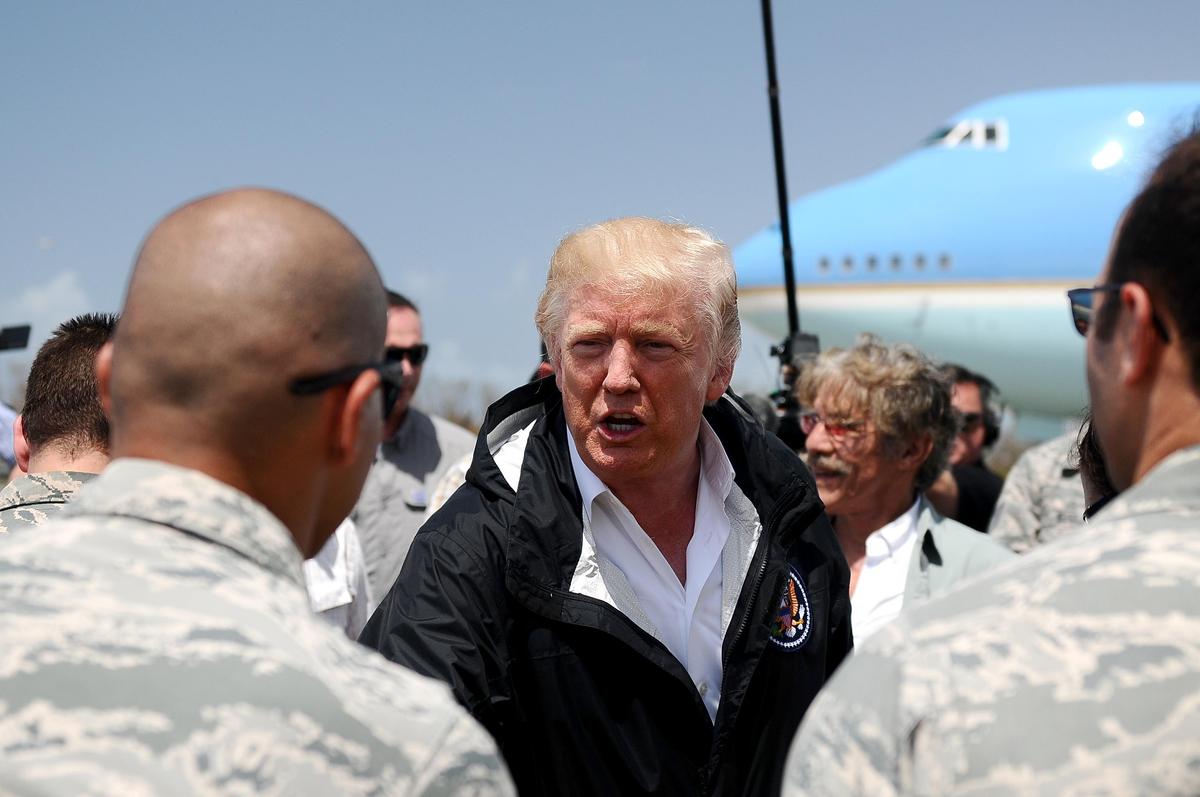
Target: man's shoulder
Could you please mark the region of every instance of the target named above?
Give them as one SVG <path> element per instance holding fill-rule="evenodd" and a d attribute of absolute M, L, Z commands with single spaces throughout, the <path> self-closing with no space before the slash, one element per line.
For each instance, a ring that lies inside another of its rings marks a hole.
<path fill-rule="evenodd" d="M 442 684 L 393 666 L 311 615 L 302 587 L 253 564 L 229 550 L 134 519 L 84 515 L 56 520 L 37 547 L 16 537 L 14 546 L 0 546 L 0 558 L 21 566 L 5 577 L 37 581 L 29 599 L 9 608 L 0 646 L 25 663 L 19 671 L 0 668 L 0 701 L 8 703 L 9 712 L 91 726 L 82 735 L 103 737 L 113 732 L 115 716 L 160 716 L 182 734 L 180 744 L 134 766 L 159 771 L 204 755 L 219 765 L 215 744 L 252 734 L 269 741 L 259 787 L 287 790 L 300 772 L 313 779 L 315 791 L 337 791 L 335 783 L 348 777 L 416 783 L 430 762 L 458 760 L 464 771 L 478 770 L 481 777 L 497 767 L 490 740 L 481 738 Z M 54 660 L 70 661 L 98 686 L 95 693 L 69 695 L 38 704 L 23 699 L 31 677 L 53 685 L 55 676 L 37 663 L 50 650 Z M 118 707 L 98 697 L 102 691 L 125 696 Z M 314 732 L 335 743 L 333 747 L 313 747 Z M 287 773 L 270 762 L 290 761 Z M 87 629 L 67 637 L 61 628 Z M 348 757 L 335 751 L 352 748 L 360 751 Z"/>
<path fill-rule="evenodd" d="M 933 536 L 935 545 L 943 552 L 949 551 L 951 555 L 962 556 L 982 555 L 999 560 L 1008 560 L 1015 556 L 1009 549 L 994 539 L 989 534 L 973 529 L 958 521 L 941 515 L 931 509 L 932 521 L 927 528 Z"/>
<path fill-rule="evenodd" d="M 31 525 L 39 523 L 44 517 L 34 518 L 39 513 L 54 512 L 73 497 L 94 475 L 74 472 L 54 471 L 50 472 L 26 474 L 12 481 L 0 491 L 0 514 L 6 514 L 11 518 L 15 513 L 34 512 L 28 518 L 14 518 L 14 522 L 25 522 Z"/>
<path fill-rule="evenodd" d="M 871 759 L 864 769 L 881 784 L 899 786 L 892 779 L 916 766 L 933 768 L 921 773 L 926 782 L 1000 784 L 1016 759 L 1028 762 L 1027 783 L 1048 784 L 1056 777 L 1076 777 L 1080 751 L 1089 750 L 1098 757 L 1153 753 L 1156 742 L 1173 734 L 1170 710 L 1147 707 L 1180 705 L 1195 698 L 1196 682 L 1177 676 L 1200 668 L 1193 640 L 1176 625 L 1180 612 L 1200 603 L 1200 521 L 1112 524 L 1101 534 L 1069 537 L 1044 546 L 1004 568 L 913 608 L 863 644 L 836 675 L 800 734 L 811 755 L 845 750 Z M 1094 733 L 1105 721 L 1125 729 L 1120 735 Z M 798 773 L 805 761 L 793 747 Z M 855 793 L 887 793 L 880 786 Z M 1054 723 L 1036 722 L 1053 715 Z"/>

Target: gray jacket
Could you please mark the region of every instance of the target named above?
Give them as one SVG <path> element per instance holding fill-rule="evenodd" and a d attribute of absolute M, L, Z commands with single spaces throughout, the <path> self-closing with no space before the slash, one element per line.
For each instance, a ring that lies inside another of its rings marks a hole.
<path fill-rule="evenodd" d="M 906 609 L 932 596 L 940 594 L 959 582 L 1015 558 L 1013 553 L 986 535 L 938 513 L 923 495 L 918 518 L 918 549 L 913 552 L 906 581 L 903 605 Z"/>

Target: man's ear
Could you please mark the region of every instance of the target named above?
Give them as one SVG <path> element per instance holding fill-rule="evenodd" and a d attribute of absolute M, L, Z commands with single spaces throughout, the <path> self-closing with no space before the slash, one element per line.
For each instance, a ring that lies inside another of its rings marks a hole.
<path fill-rule="evenodd" d="M 343 398 L 340 391 L 331 391 L 330 395 L 335 403 L 334 417 L 330 437 L 330 450 L 336 464 L 345 465 L 358 461 L 365 446 L 373 451 L 381 442 L 383 422 L 381 404 L 382 398 L 379 394 L 380 376 L 376 371 L 368 370 L 359 375 L 351 384 Z"/>
<path fill-rule="evenodd" d="M 732 364 L 718 364 L 715 367 L 712 375 L 706 388 L 706 402 L 710 403 L 719 399 L 729 386 L 732 376 L 733 368 Z"/>
<path fill-rule="evenodd" d="M 1134 385 L 1154 376 L 1163 351 L 1164 341 L 1156 328 L 1152 301 L 1144 286 L 1131 282 L 1122 286 L 1118 299 L 1122 305 L 1116 334 L 1123 337 L 1125 344 L 1120 363 L 1120 376 L 1123 384 Z"/>
<path fill-rule="evenodd" d="M 29 462 L 31 454 L 29 444 L 24 432 L 24 426 L 23 415 L 18 415 L 15 420 L 12 428 L 13 438 L 13 445 L 17 467 L 22 471 L 28 473 L 29 471 Z"/>
<path fill-rule="evenodd" d="M 902 450 L 899 458 L 899 462 L 905 470 L 910 470 L 915 473 L 929 457 L 933 446 L 932 436 L 927 433 L 923 433 L 908 441 Z"/>
<path fill-rule="evenodd" d="M 102 345 L 96 354 L 95 371 L 99 395 L 103 412 L 111 425 L 112 417 L 111 384 L 113 347 L 111 340 Z"/>

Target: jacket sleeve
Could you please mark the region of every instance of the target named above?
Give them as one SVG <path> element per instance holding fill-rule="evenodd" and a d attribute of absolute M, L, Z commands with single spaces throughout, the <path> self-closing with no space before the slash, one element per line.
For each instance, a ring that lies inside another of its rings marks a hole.
<path fill-rule="evenodd" d="M 394 662 L 448 683 L 459 702 L 498 739 L 506 738 L 503 732 L 511 698 L 507 668 L 509 659 L 505 634 L 507 597 L 503 587 L 503 558 L 486 556 L 482 545 L 471 551 L 454 528 L 439 527 L 438 519 L 447 515 L 439 512 L 417 535 L 395 583 L 362 632 L 359 641 Z"/>

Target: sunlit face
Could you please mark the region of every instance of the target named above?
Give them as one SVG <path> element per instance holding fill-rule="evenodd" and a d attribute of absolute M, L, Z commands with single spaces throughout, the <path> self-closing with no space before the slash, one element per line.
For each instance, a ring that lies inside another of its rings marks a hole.
<path fill-rule="evenodd" d="M 949 461 L 952 465 L 976 463 L 982 458 L 986 431 L 983 421 L 984 413 L 984 406 L 979 386 L 973 382 L 959 382 L 954 385 L 952 395 L 952 406 L 964 417 L 964 425 L 953 441 Z"/>
<path fill-rule="evenodd" d="M 824 418 L 840 421 L 863 422 L 860 430 L 846 434 L 842 440 L 836 441 L 829 435 L 824 424 L 818 424 L 807 437 L 805 445 L 810 469 L 816 481 L 820 498 L 830 516 L 876 512 L 893 489 L 897 473 L 884 449 L 884 439 L 863 409 L 847 405 L 827 386 L 817 393 L 812 409 Z M 909 472 L 902 477 L 912 480 Z"/>
<path fill-rule="evenodd" d="M 682 291 L 665 297 L 643 296 L 620 300 L 599 287 L 584 287 L 570 297 L 555 375 L 562 394 L 568 426 L 584 463 L 614 491 L 689 465 L 696 453 L 702 411 L 706 402 L 718 399 L 728 385 L 730 372 L 714 364 L 709 341 L 705 340 L 690 301 Z"/>
<path fill-rule="evenodd" d="M 387 312 L 387 326 L 385 342 L 387 347 L 396 347 L 407 348 L 424 342 L 420 315 L 410 308 L 389 308 Z M 390 415 L 384 430 L 385 436 L 389 436 L 395 432 L 408 409 L 420 381 L 423 366 L 415 366 L 406 358 L 403 363 L 404 386 Z"/>

